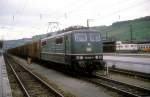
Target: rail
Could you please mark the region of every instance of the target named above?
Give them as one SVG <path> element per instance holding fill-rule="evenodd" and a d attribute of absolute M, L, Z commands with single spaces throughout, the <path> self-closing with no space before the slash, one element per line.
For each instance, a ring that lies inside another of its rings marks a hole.
<path fill-rule="evenodd" d="M 124 95 L 126 95 L 130 97 L 149 97 L 150 95 L 150 90 L 148 89 L 142 88 L 134 85 L 130 85 L 119 81 L 113 80 L 112 79 L 101 76 L 96 76 L 95 75 L 96 79 L 88 80 L 91 82 L 95 84 L 104 86 L 120 93 Z"/>
<path fill-rule="evenodd" d="M 10 66 L 13 71 L 13 72 L 21 86 L 26 96 L 27 97 L 34 97 L 32 96 L 36 97 L 34 96 L 39 97 L 64 97 L 64 96 L 48 84 L 36 75 L 30 71 L 25 67 L 24 66 L 17 63 L 12 59 L 9 56 L 9 58 L 7 57 L 6 61 L 7 61 L 9 66 Z"/>
<path fill-rule="evenodd" d="M 110 73 L 111 72 L 114 72 L 128 75 L 133 76 L 139 77 L 150 80 L 150 74 L 141 72 L 133 71 L 121 69 L 115 68 L 109 68 Z"/>

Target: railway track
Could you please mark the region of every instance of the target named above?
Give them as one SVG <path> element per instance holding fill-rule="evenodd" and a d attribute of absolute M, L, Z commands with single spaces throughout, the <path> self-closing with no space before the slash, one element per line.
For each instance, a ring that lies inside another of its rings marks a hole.
<path fill-rule="evenodd" d="M 113 91 L 117 92 L 122 95 L 128 97 L 150 97 L 150 90 L 143 88 L 132 85 L 127 84 L 119 81 L 114 80 L 101 76 L 93 76 L 95 77 L 90 79 L 88 78 L 85 79 L 88 80 L 88 81 L 93 83 L 99 86 L 103 86 L 108 88 L 112 90 Z"/>
<path fill-rule="evenodd" d="M 17 63 L 12 59 L 7 57 L 5 57 L 6 60 L 8 64 L 12 70 L 20 85 L 25 96 L 23 97 L 65 97 L 60 93 L 55 90 L 55 89 L 50 86 L 45 82 L 41 79 L 26 68 L 23 66 Z"/>
<path fill-rule="evenodd" d="M 122 95 L 128 97 L 150 97 L 150 90 L 143 88 L 132 85 L 131 85 L 121 82 L 114 80 L 101 76 L 93 76 L 95 77 L 87 78 L 88 77 L 81 78 L 79 79 L 88 80 L 90 82 L 94 83 L 94 84 L 106 87 L 110 89 L 115 92 L 117 92 Z M 50 97 L 48 96 L 38 96 L 41 97 Z M 56 97 L 62 97 L 60 96 L 53 96 Z M 11 63 L 13 63 L 13 60 L 11 60 Z M 15 65 L 16 68 L 18 68 L 18 66 Z M 20 67 L 19 66 L 19 71 L 20 71 Z M 52 95 L 51 97 L 53 97 Z M 32 88 L 31 89 L 32 91 Z"/>
<path fill-rule="evenodd" d="M 7 61 L 5 57 L 5 61 L 7 72 L 10 85 L 12 94 L 12 97 L 25 97 L 25 93 L 23 92 L 21 87 L 17 80 L 15 75 L 13 74 L 13 70 L 11 68 L 8 64 L 9 64 L 8 61 L 8 59 Z"/>
<path fill-rule="evenodd" d="M 127 70 L 115 68 L 113 69 L 114 68 L 109 68 L 109 71 L 112 72 L 123 74 L 133 76 L 140 77 L 141 78 L 150 80 L 150 74 L 146 73 L 145 73 L 134 71 Z"/>

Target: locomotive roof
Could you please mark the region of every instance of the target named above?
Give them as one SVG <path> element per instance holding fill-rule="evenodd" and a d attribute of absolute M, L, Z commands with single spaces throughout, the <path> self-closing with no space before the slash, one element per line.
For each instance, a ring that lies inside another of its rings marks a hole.
<path fill-rule="evenodd" d="M 97 30 L 87 29 L 81 29 L 77 30 L 69 31 L 58 34 L 54 35 L 41 39 L 42 41 L 45 40 L 52 38 L 53 38 L 66 35 L 71 33 L 84 32 L 99 32 Z"/>

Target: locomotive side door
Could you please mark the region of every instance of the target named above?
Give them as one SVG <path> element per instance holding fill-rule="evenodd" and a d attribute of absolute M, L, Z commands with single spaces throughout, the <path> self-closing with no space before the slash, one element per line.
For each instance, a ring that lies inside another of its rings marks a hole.
<path fill-rule="evenodd" d="M 71 51 L 71 34 L 68 34 L 64 36 L 64 47 L 65 59 L 66 63 L 68 63 L 69 64 L 71 59 L 71 55 L 70 57 Z"/>

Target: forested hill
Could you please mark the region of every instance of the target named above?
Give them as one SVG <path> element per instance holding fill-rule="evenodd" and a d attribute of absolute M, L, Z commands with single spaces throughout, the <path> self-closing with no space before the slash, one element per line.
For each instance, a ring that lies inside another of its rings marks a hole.
<path fill-rule="evenodd" d="M 150 41 L 150 16 L 148 16 L 146 17 L 133 20 L 118 22 L 114 23 L 110 26 L 102 26 L 92 27 L 92 29 L 96 29 L 100 31 L 102 34 L 103 38 L 111 39 L 116 40 L 127 41 L 131 41 L 131 31 L 132 33 L 132 40 L 136 42 L 146 41 Z"/>

